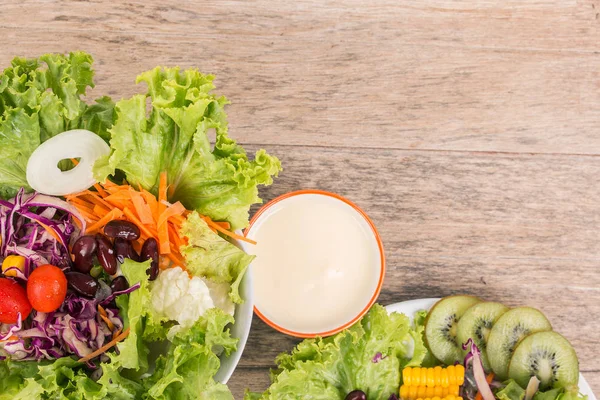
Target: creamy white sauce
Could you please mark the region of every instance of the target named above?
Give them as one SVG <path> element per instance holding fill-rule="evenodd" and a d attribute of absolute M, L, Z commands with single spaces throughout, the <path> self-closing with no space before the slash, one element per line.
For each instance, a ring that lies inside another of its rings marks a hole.
<path fill-rule="evenodd" d="M 265 211 L 250 229 L 248 236 L 259 243 L 249 251 L 257 255 L 253 265 L 255 306 L 264 316 L 277 325 L 291 331 L 304 334 L 321 333 L 335 329 L 351 321 L 367 306 L 377 287 L 381 271 L 381 256 L 373 230 L 363 216 L 351 206 L 340 200 L 329 196 L 317 194 L 302 194 L 287 198 L 275 204 Z"/>

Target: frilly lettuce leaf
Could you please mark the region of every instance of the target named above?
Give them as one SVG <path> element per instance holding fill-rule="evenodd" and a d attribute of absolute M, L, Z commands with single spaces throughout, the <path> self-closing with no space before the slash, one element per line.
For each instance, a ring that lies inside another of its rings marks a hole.
<path fill-rule="evenodd" d="M 134 96 L 116 103 L 116 121 L 110 132 L 111 155 L 98 161 L 94 167 L 95 177 L 101 181 L 118 170 L 124 172 L 129 183 L 157 193 L 160 173 L 166 170 L 170 187 L 169 201 L 180 201 L 189 209 L 195 210 L 216 220 L 229 221 L 233 229 L 246 227 L 248 220 L 248 210 L 252 204 L 260 202 L 257 186 L 272 184 L 272 177 L 282 169 L 279 160 L 260 149 L 251 162 L 242 147 L 228 136 L 227 116 L 224 110 L 227 100 L 212 94 L 214 76 L 202 74 L 193 68 L 182 72 L 177 68 L 157 68 L 138 75 L 137 82 L 145 82 L 148 87 L 147 94 Z M 210 130 L 216 131 L 216 141 L 212 149 L 208 136 Z M 146 101 L 148 97 L 151 103 L 151 110 L 148 117 Z"/>
<path fill-rule="evenodd" d="M 375 305 L 363 319 L 352 327 L 330 338 L 316 338 L 303 341 L 289 354 L 281 354 L 276 361 L 278 368 L 271 373 L 272 385 L 261 397 L 247 392 L 246 399 L 344 399 L 349 392 L 360 389 L 371 399 L 387 399 L 391 394 L 396 393 L 400 385 L 400 370 L 407 365 L 420 365 L 424 352 L 415 352 L 414 356 L 409 356 L 409 343 L 412 337 L 409 319 L 405 315 L 395 313 L 389 314 L 381 305 Z M 420 335 L 414 335 L 417 346 L 422 345 Z"/>
<path fill-rule="evenodd" d="M 187 218 L 182 227 L 181 233 L 188 238 L 188 244 L 181 247 L 181 252 L 185 258 L 188 271 L 197 276 L 205 277 L 217 283 L 227 283 L 231 284 L 230 298 L 235 303 L 242 303 L 239 293 L 239 285 L 249 264 L 255 257 L 247 254 L 211 230 L 206 223 L 197 213 L 193 212 Z"/>
<path fill-rule="evenodd" d="M 63 131 L 79 128 L 88 129 L 106 137 L 107 130 L 112 124 L 114 103 L 107 97 L 100 98 L 97 104 L 90 107 L 81 99 L 86 93 L 87 88 L 94 86 L 92 65 L 93 59 L 88 53 L 74 52 L 67 55 L 57 54 L 47 54 L 35 59 L 15 58 L 9 67 L 0 73 L 0 196 L 4 198 L 13 197 L 21 187 L 29 188 L 26 177 L 26 166 L 31 153 L 43 142 Z"/>

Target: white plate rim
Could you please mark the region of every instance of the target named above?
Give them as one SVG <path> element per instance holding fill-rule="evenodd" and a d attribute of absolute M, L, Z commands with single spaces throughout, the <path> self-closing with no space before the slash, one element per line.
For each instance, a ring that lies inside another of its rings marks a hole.
<path fill-rule="evenodd" d="M 389 313 L 394 312 L 402 313 L 408 316 L 412 322 L 412 320 L 415 313 L 421 310 L 429 310 L 440 298 L 424 298 L 422 299 L 417 299 L 400 302 L 388 305 L 386 309 Z M 588 396 L 588 400 L 597 400 L 588 383 L 582 374 L 579 375 L 579 388 L 581 394 Z"/>

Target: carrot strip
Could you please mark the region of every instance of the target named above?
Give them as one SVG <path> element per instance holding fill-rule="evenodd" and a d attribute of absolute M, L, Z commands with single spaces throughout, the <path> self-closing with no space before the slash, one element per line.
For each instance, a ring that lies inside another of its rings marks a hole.
<path fill-rule="evenodd" d="M 113 331 L 115 327 L 113 323 L 108 317 L 108 315 L 103 307 L 99 304 L 98 305 L 98 312 L 101 318 L 107 325 L 109 329 L 109 330 Z"/>
<path fill-rule="evenodd" d="M 94 213 L 97 215 L 102 217 L 110 212 L 110 210 L 98 205 L 95 205 L 93 209 L 93 213 Z"/>
<path fill-rule="evenodd" d="M 159 226 L 167 222 L 168 219 L 176 215 L 180 215 L 185 211 L 185 207 L 179 202 L 177 202 L 169 207 L 165 210 L 158 216 L 158 220 L 157 223 Z"/>
<path fill-rule="evenodd" d="M 164 213 L 166 209 L 166 205 L 164 204 L 167 200 L 167 175 L 166 171 L 162 171 L 160 175 L 159 181 L 158 196 L 158 214 L 156 217 L 157 226 L 158 230 L 158 237 L 160 254 L 169 254 L 171 250 L 169 243 L 169 236 L 168 227 L 164 221 L 161 224 L 160 220 L 160 216 Z"/>
<path fill-rule="evenodd" d="M 244 241 L 254 245 L 258 244 L 257 243 L 256 241 L 252 240 L 240 235 L 234 233 L 223 228 L 217 224 L 214 223 L 211 219 L 207 217 L 203 217 L 204 221 L 211 227 L 212 227 L 219 232 L 225 235 L 233 238 L 237 240 Z"/>
<path fill-rule="evenodd" d="M 117 328 L 117 330 L 113 332 L 113 337 L 112 335 L 113 340 L 118 336 L 121 334 L 122 330 L 120 327 L 118 330 Z"/>
<path fill-rule="evenodd" d="M 90 360 L 104 353 L 109 349 L 128 336 L 131 328 L 127 328 L 124 332 L 120 334 L 112 340 L 97 350 L 86 356 L 79 359 L 78 361 L 82 363 Z"/>
<path fill-rule="evenodd" d="M 156 216 L 158 213 L 158 203 L 155 196 L 151 193 L 147 191 L 142 191 L 141 194 L 149 208 L 150 208 L 152 215 Z"/>
<path fill-rule="evenodd" d="M 225 229 L 229 230 L 231 227 L 230 223 L 225 221 L 222 222 L 218 221 L 213 221 L 213 223 L 220 226 Z"/>
<path fill-rule="evenodd" d="M 83 194 L 88 196 L 90 202 L 100 205 L 108 209 L 112 209 L 113 207 L 106 201 L 98 195 L 92 191 L 86 190 Z"/>
<path fill-rule="evenodd" d="M 95 223 L 89 226 L 86 230 L 87 231 L 92 232 L 97 230 L 101 228 L 109 222 L 116 219 L 120 218 L 124 215 L 123 214 L 120 210 L 115 208 Z"/>
<path fill-rule="evenodd" d="M 152 231 L 150 227 L 143 224 L 141 222 L 133 213 L 129 208 L 125 207 L 123 210 L 123 212 L 127 218 L 128 218 L 139 227 L 142 232 L 146 234 L 147 237 L 157 237 L 156 233 Z"/>
<path fill-rule="evenodd" d="M 144 224 L 152 224 L 154 221 L 153 215 L 151 210 L 147 203 L 144 200 L 144 199 L 139 192 L 131 192 L 131 200 L 133 204 L 135 210 L 140 220 Z"/>
<path fill-rule="evenodd" d="M 44 228 L 57 242 L 62 243 L 63 243 L 62 239 L 61 238 L 56 232 L 54 229 L 47 225 L 46 225 L 39 221 L 35 221 Z"/>

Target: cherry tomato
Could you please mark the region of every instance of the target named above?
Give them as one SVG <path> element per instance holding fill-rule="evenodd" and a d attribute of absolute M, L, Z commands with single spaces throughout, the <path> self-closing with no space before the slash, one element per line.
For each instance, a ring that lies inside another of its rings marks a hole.
<path fill-rule="evenodd" d="M 32 307 L 27 297 L 25 289 L 14 280 L 5 278 L 0 278 L 0 323 L 13 324 L 18 321 L 18 313 L 21 313 L 22 320 L 28 317 L 32 309 Z"/>
<path fill-rule="evenodd" d="M 38 311 L 46 313 L 56 311 L 62 304 L 65 298 L 67 290 L 67 279 L 61 269 L 52 265 L 47 264 L 37 267 L 30 275 L 27 284 L 27 296 L 33 308 Z"/>

